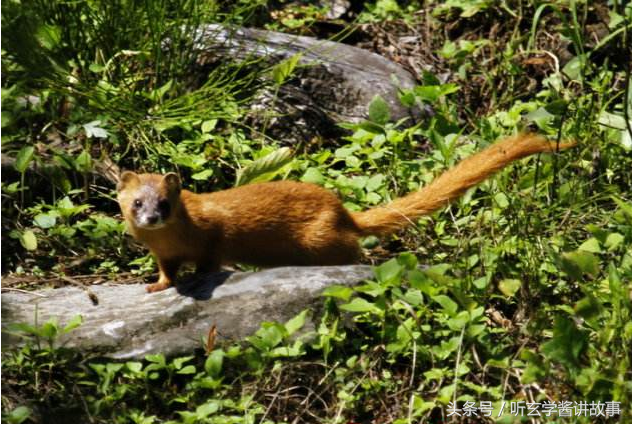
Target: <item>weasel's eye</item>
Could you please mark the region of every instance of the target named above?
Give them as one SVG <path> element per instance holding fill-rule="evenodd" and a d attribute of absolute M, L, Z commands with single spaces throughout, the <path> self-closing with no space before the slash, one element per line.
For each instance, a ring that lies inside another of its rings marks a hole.
<path fill-rule="evenodd" d="M 158 202 L 158 208 L 163 217 L 165 217 L 169 215 L 170 211 L 170 205 L 168 200 L 164 199 Z"/>
<path fill-rule="evenodd" d="M 135 199 L 133 203 L 133 206 L 136 208 L 140 208 L 142 205 L 142 201 L 139 199 Z"/>

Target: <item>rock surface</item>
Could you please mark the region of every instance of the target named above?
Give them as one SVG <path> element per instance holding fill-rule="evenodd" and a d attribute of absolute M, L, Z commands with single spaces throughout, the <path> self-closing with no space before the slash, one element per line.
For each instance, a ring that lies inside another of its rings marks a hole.
<path fill-rule="evenodd" d="M 5 347 L 20 341 L 3 330 L 12 323 L 35 323 L 36 314 L 40 324 L 55 316 L 62 327 L 78 314 L 83 317 L 83 324 L 60 340 L 64 345 L 114 358 L 143 358 L 146 354 L 159 353 L 174 355 L 189 352 L 202 346 L 202 340 L 214 324 L 217 329 L 218 341 L 237 340 L 254 333 L 263 321 L 287 321 L 305 308 L 311 308 L 318 304 L 322 290 L 331 284 L 354 285 L 372 276 L 371 267 L 361 265 L 325 267 L 288 267 L 271 269 L 253 273 L 220 273 L 197 276 L 182 283 L 177 288 L 151 294 L 146 293 L 143 285 L 112 285 L 92 286 L 91 291 L 98 297 L 98 305 L 94 305 L 85 290 L 75 287 L 43 290 L 31 293 L 9 292 L 2 294 L 2 342 Z"/>
<path fill-rule="evenodd" d="M 258 57 L 270 65 L 300 54 L 299 67 L 295 70 L 291 79 L 280 87 L 278 92 L 268 93 L 264 91 L 254 101 L 256 108 L 275 112 L 274 117 L 265 127 L 280 140 L 297 139 L 308 140 L 313 136 L 336 137 L 342 130 L 335 124 L 343 122 L 360 123 L 368 118 L 368 106 L 375 95 L 379 95 L 388 103 L 392 120 L 396 121 L 405 117 L 414 118 L 409 124 L 431 110 L 412 110 L 402 105 L 398 97 L 398 90 L 413 88 L 416 84 L 415 78 L 400 65 L 374 53 L 352 46 L 337 42 L 264 30 L 208 24 L 200 26 L 193 33 L 193 53 L 199 66 L 203 66 L 229 59 L 251 60 Z"/>

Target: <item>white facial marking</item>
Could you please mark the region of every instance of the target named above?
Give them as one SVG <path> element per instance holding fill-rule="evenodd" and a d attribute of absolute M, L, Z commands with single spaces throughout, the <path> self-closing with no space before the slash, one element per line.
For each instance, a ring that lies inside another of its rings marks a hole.
<path fill-rule="evenodd" d="M 133 201 L 139 200 L 143 203 L 140 206 L 135 208 L 135 215 L 136 225 L 140 228 L 151 230 L 162 228 L 165 224 L 158 205 L 160 200 L 157 189 L 149 185 L 144 185 L 139 188 L 137 197 Z"/>

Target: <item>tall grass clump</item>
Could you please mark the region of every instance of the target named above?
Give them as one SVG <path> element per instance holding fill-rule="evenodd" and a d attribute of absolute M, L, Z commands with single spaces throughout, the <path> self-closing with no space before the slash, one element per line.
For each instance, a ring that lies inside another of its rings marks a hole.
<path fill-rule="evenodd" d="M 91 0 L 70 2 L 48 1 L 4 2 L 2 6 L 2 28 L 7 36 L 2 38 L 3 58 L 3 87 L 13 90 L 12 97 L 28 96 L 39 108 L 37 121 L 40 127 L 25 138 L 45 139 L 51 126 L 68 137 L 65 141 L 72 141 L 73 134 L 88 122 L 105 131 L 82 131 L 87 138 L 107 139 L 118 154 L 122 154 L 129 146 L 155 150 L 154 142 L 169 140 L 177 143 L 186 136 L 186 130 L 203 120 L 219 119 L 232 120 L 239 115 L 239 98 L 244 99 L 243 88 L 254 80 L 242 70 L 243 64 L 216 63 L 203 69 L 196 61 L 199 52 L 194 49 L 194 30 L 204 23 L 226 22 L 245 17 L 258 6 L 257 2 L 221 7 L 217 3 L 198 0 L 147 1 L 127 0 Z M 15 125 L 28 118 L 24 113 L 14 113 Z M 11 140 L 24 141 L 23 134 L 17 135 L 10 126 Z"/>

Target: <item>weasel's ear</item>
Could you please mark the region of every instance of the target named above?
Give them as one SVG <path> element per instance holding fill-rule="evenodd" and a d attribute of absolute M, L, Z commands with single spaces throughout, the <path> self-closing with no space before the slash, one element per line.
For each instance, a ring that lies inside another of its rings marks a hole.
<path fill-rule="evenodd" d="M 131 171 L 125 171 L 120 175 L 119 180 L 117 184 L 117 191 L 121 191 L 129 184 L 133 182 L 138 182 L 139 180 L 139 176 L 135 173 Z"/>
<path fill-rule="evenodd" d="M 173 192 L 178 193 L 181 191 L 181 182 L 179 176 L 175 173 L 171 172 L 164 175 L 163 179 L 163 183 L 167 188 L 169 192 Z"/>

